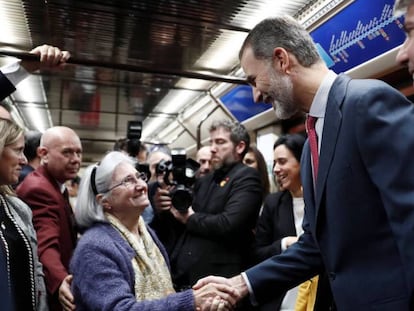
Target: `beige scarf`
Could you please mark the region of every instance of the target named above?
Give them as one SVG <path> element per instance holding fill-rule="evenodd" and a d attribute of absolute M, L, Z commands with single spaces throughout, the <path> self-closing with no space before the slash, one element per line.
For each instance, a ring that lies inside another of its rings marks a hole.
<path fill-rule="evenodd" d="M 134 250 L 136 254 L 132 261 L 133 268 L 135 273 L 135 296 L 137 301 L 160 298 L 175 292 L 172 285 L 171 275 L 164 258 L 161 252 L 149 233 L 141 216 L 139 219 L 138 228 L 140 239 L 139 239 L 133 234 L 116 218 L 110 214 L 106 213 L 105 214 L 112 226 L 120 232 L 122 237 L 127 241 Z"/>

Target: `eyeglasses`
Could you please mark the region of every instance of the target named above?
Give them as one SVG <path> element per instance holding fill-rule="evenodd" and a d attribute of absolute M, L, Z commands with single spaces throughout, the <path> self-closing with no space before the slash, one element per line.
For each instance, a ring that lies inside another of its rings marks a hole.
<path fill-rule="evenodd" d="M 121 185 L 127 188 L 135 187 L 138 183 L 140 179 L 141 180 L 145 182 L 147 181 L 147 175 L 144 173 L 140 172 L 137 172 L 133 175 L 129 175 L 126 177 L 119 183 L 113 186 L 108 189 L 108 192 L 112 190 L 117 187 L 121 186 Z"/>

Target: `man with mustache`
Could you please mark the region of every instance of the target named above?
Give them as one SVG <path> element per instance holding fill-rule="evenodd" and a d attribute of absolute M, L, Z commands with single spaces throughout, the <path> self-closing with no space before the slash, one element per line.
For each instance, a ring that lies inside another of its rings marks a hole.
<path fill-rule="evenodd" d="M 186 210 L 180 212 L 173 206 L 167 189 L 158 189 L 155 196 L 156 218 L 154 224 L 161 240 L 168 245 L 174 245 L 170 256 L 173 281 L 177 290 L 181 290 L 190 287 L 200 278 L 212 274 L 224 276 L 230 276 L 240 272 L 249 266 L 250 253 L 253 241 L 253 231 L 260 208 L 262 195 L 261 182 L 258 171 L 243 164 L 242 160 L 249 147 L 250 139 L 246 128 L 239 123 L 226 120 L 218 120 L 213 122 L 210 128 L 210 147 L 212 172 L 197 180 L 194 186 L 194 195 L 192 206 Z M 171 237 L 176 238 L 172 243 Z"/>

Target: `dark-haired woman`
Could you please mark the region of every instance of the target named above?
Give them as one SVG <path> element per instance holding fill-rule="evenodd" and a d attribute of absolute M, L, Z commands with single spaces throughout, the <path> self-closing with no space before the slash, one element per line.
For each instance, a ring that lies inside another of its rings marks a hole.
<path fill-rule="evenodd" d="M 248 149 L 248 151 L 244 157 L 243 159 L 243 163 L 248 166 L 252 167 L 258 170 L 260 174 L 262 185 L 262 195 L 263 201 L 269 193 L 270 189 L 270 184 L 269 179 L 266 162 L 263 155 L 260 151 L 255 145 L 251 145 Z"/>
<path fill-rule="evenodd" d="M 280 189 L 279 192 L 268 195 L 264 203 L 263 211 L 259 218 L 256 230 L 256 242 L 255 255 L 257 263 L 273 256 L 281 253 L 297 241 L 299 236 L 303 233 L 302 225 L 304 214 L 304 204 L 301 180 L 300 175 L 300 161 L 305 138 L 299 134 L 289 134 L 280 137 L 274 144 L 273 148 L 274 152 L 274 161 L 273 172 L 277 183 Z M 324 278 L 318 282 L 318 277 L 306 282 L 301 285 L 290 290 L 284 295 L 276 297 L 273 301 L 260 307 L 260 311 L 271 310 L 291 311 L 318 310 L 329 310 L 332 301 L 328 281 Z M 298 290 L 300 290 L 300 295 L 298 298 Z"/>

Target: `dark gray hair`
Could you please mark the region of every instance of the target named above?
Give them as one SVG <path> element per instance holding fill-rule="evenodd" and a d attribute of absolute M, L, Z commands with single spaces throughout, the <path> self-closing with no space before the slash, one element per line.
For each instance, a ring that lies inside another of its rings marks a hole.
<path fill-rule="evenodd" d="M 241 155 L 241 160 L 248 151 L 250 144 L 250 137 L 246 128 L 240 123 L 231 121 L 231 120 L 224 119 L 222 120 L 217 120 L 213 121 L 209 129 L 209 132 L 216 131 L 217 129 L 222 128 L 229 132 L 230 132 L 230 139 L 236 147 L 241 141 L 244 141 L 246 146 Z"/>
<path fill-rule="evenodd" d="M 311 37 L 304 27 L 291 17 L 289 16 L 278 16 L 280 17 L 269 18 L 264 20 L 255 26 L 250 32 L 246 38 L 239 52 L 239 58 L 241 59 L 246 48 L 250 47 L 254 54 L 255 58 L 262 60 L 266 60 L 270 62 L 273 60 L 273 52 L 276 47 L 280 47 L 293 54 L 301 65 L 305 67 L 309 67 L 314 64 L 321 61 L 315 45 Z"/>

